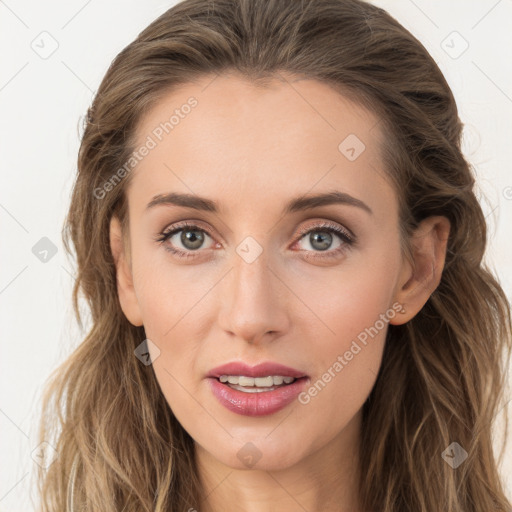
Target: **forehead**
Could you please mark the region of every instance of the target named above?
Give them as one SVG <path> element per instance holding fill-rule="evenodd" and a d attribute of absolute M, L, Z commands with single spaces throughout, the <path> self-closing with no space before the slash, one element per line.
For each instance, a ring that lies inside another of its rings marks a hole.
<path fill-rule="evenodd" d="M 280 200 L 297 194 L 335 188 L 356 195 L 365 195 L 370 202 L 376 185 L 386 186 L 380 155 L 381 134 L 379 119 L 372 113 L 338 93 L 327 84 L 316 80 L 296 79 L 288 76 L 270 81 L 264 86 L 258 86 L 236 75 L 213 75 L 182 85 L 166 93 L 141 120 L 137 128 L 137 148 L 145 144 L 151 147 L 135 166 L 130 195 L 150 200 L 153 196 L 174 190 L 207 196 L 222 197 L 223 192 L 241 204 L 254 199 L 254 207 L 261 198 Z"/>

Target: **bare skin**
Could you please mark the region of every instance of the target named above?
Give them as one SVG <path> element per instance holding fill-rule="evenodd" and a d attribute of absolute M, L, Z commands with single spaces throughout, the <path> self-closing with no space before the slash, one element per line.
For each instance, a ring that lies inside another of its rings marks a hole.
<path fill-rule="evenodd" d="M 128 193 L 130 225 L 128 245 L 123 247 L 119 222 L 114 218 L 111 223 L 111 246 L 116 263 L 119 298 L 125 315 L 133 325 L 144 325 L 146 335 L 160 350 L 152 365 L 163 393 L 177 419 L 195 441 L 197 461 L 206 496 L 199 512 L 298 512 L 363 512 L 357 494 L 362 406 L 373 388 L 380 367 L 388 324 L 403 324 L 416 315 L 440 282 L 450 224 L 444 216 L 425 219 L 413 239 L 413 263 L 402 256 L 399 235 L 397 197 L 382 168 L 379 145 L 383 135 L 376 117 L 318 81 L 288 78 L 262 90 L 233 74 L 215 78 L 211 76 L 168 93 L 143 119 L 137 130 L 139 144 L 193 95 L 199 103 L 137 165 Z M 297 400 L 274 414 L 249 418 L 226 409 L 214 398 L 205 376 L 212 367 L 234 360 L 253 365 L 270 359 L 309 374 L 311 387 L 331 368 L 331 380 L 305 404 Z M 337 190 L 363 201 L 371 210 L 348 204 L 323 205 L 282 215 L 283 206 L 292 198 Z M 154 196 L 171 192 L 186 193 L 215 200 L 221 209 L 216 213 L 167 204 L 145 209 Z M 335 374 L 332 367 L 365 329 L 374 325 L 384 314 L 389 321 Z M 202 245 L 184 245 L 181 231 L 161 243 L 154 239 L 183 220 L 198 226 L 192 234 L 205 236 Z M 250 235 L 263 251 L 249 264 L 236 249 Z M 324 221 L 356 235 L 353 245 L 321 226 Z M 236 454 L 249 445 L 260 458 L 251 468 Z M 354 151 L 339 144 L 353 133 L 366 147 Z M 192 256 L 183 259 L 165 249 L 171 246 Z M 308 228 L 308 234 L 300 235 L 299 228 Z M 324 235 L 324 246 L 314 235 Z"/>

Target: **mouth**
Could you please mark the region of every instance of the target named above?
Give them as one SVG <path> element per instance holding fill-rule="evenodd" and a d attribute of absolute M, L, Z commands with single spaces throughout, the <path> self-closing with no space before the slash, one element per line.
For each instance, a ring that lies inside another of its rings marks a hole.
<path fill-rule="evenodd" d="M 304 388 L 310 377 L 302 371 L 273 362 L 264 362 L 252 367 L 240 362 L 235 361 L 215 368 L 206 376 L 211 385 L 211 390 L 220 403 L 232 412 L 248 416 L 261 416 L 275 413 L 293 402 Z"/>

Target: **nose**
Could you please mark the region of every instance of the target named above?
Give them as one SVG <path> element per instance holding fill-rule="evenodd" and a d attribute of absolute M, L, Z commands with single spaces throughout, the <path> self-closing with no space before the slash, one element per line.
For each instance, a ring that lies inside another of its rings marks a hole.
<path fill-rule="evenodd" d="M 219 313 L 219 319 L 220 327 L 234 339 L 238 338 L 250 344 L 259 344 L 266 340 L 274 339 L 282 335 L 287 331 L 289 324 L 289 318 L 287 308 L 287 289 L 277 271 L 270 267 L 263 251 L 258 258 L 250 263 L 235 255 L 234 267 L 223 281 L 221 294 L 223 298 Z"/>

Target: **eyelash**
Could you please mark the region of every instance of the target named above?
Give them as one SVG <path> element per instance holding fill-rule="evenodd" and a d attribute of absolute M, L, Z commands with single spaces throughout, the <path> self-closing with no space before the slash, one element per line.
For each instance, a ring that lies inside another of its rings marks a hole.
<path fill-rule="evenodd" d="M 313 258 L 331 258 L 339 256 L 339 254 L 350 248 L 355 243 L 356 238 L 348 232 L 335 224 L 327 221 L 323 221 L 317 225 L 307 227 L 300 230 L 297 238 L 294 244 L 302 239 L 308 233 L 317 231 L 333 233 L 338 236 L 344 242 L 341 246 L 334 250 L 326 251 L 325 254 L 318 251 L 312 251 L 319 254 Z M 157 235 L 155 241 L 163 244 L 175 234 L 187 229 L 191 231 L 200 231 L 213 238 L 211 234 L 206 230 L 194 224 L 188 222 L 185 222 L 175 225 L 170 229 L 165 230 Z M 191 258 L 196 257 L 196 251 L 182 251 L 165 244 L 164 248 L 168 251 L 180 258 Z"/>

